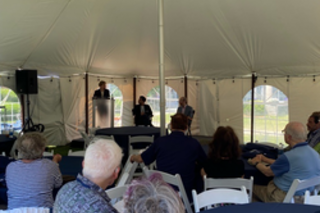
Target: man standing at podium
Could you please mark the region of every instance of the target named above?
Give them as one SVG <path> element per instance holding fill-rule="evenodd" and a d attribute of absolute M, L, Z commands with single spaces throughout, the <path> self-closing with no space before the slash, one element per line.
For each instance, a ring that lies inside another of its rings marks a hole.
<path fill-rule="evenodd" d="M 110 93 L 108 89 L 106 89 L 106 82 L 104 81 L 100 81 L 99 84 L 100 89 L 96 90 L 94 93 L 94 94 L 93 98 L 98 99 L 102 98 L 103 99 L 110 99 Z"/>
<path fill-rule="evenodd" d="M 139 100 L 138 101 L 139 105 L 135 105 L 134 109 L 132 110 L 134 117 L 134 121 L 136 126 L 142 125 L 147 126 L 149 125 L 152 126 L 151 121 L 151 119 L 153 115 L 152 111 L 149 105 L 145 104 L 146 100 L 147 99 L 143 96 L 140 96 Z"/>

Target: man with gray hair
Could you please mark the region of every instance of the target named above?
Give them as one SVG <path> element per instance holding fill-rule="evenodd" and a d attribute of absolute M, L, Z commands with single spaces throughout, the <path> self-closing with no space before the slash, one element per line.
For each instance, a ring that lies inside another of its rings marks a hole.
<path fill-rule="evenodd" d="M 269 177 L 274 176 L 274 179 L 266 186 L 255 185 L 253 192 L 257 198 L 264 202 L 283 202 L 284 199 L 294 179 L 298 179 L 303 180 L 312 178 L 320 175 L 320 159 L 319 154 L 310 147 L 306 141 L 307 137 L 307 131 L 304 124 L 298 122 L 289 122 L 283 131 L 285 141 L 291 148 L 291 150 L 284 153 L 277 160 L 269 159 L 263 155 L 259 155 L 252 159 L 252 162 L 258 170 L 259 170 L 265 175 Z M 311 189 L 305 189 L 295 193 L 295 198 L 300 201 L 301 196 L 304 195 L 305 191 Z M 270 165 L 269 167 L 260 162 L 264 162 Z"/>
<path fill-rule="evenodd" d="M 58 193 L 54 207 L 54 213 L 93 213 L 97 212 L 106 213 L 115 213 L 118 211 L 109 203 L 110 199 L 105 192 L 105 190 L 108 186 L 112 185 L 115 179 L 117 179 L 120 168 L 119 166 L 122 158 L 122 150 L 115 142 L 111 140 L 100 139 L 88 146 L 83 163 L 83 175 L 78 175 L 76 180 L 65 185 Z"/>

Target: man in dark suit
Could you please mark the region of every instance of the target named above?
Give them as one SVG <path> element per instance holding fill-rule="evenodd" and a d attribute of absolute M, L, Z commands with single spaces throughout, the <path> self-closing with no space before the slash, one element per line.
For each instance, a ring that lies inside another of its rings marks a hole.
<path fill-rule="evenodd" d="M 104 81 L 100 81 L 99 84 L 100 89 L 96 90 L 94 93 L 94 94 L 93 98 L 98 99 L 110 99 L 110 93 L 108 89 L 106 89 L 106 82 Z"/>
<path fill-rule="evenodd" d="M 146 100 L 147 99 L 143 96 L 140 96 L 139 100 L 138 101 L 139 105 L 136 105 L 132 111 L 134 116 L 134 121 L 136 126 L 141 125 L 148 126 L 148 125 L 152 126 L 151 121 L 153 114 L 151 109 L 149 105 L 145 104 Z"/>

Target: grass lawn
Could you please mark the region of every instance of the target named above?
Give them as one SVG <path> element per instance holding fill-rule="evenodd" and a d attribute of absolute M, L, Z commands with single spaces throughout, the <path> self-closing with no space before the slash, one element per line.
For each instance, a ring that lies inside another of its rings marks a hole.
<path fill-rule="evenodd" d="M 284 143 L 283 134 L 282 136 L 281 130 L 283 130 L 285 126 L 288 122 L 288 116 L 257 116 L 255 117 L 254 130 L 255 132 L 254 141 L 265 142 L 270 142 L 278 144 L 280 143 Z M 244 137 L 244 142 L 249 142 L 250 140 L 251 120 L 249 115 L 248 117 L 244 117 L 244 128 L 245 132 Z"/>

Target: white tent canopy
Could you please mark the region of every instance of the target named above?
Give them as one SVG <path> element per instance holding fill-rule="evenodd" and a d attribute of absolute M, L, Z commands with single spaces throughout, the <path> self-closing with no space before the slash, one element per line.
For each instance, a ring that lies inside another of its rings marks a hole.
<path fill-rule="evenodd" d="M 320 73 L 320 28 L 318 23 L 320 19 L 320 1 L 303 1 L 281 0 L 258 1 L 254 0 L 203 0 L 199 1 L 187 0 L 165 0 L 165 48 L 166 76 L 177 76 L 182 75 L 212 77 L 219 77 L 245 75 L 254 72 L 265 75 L 286 75 L 312 73 Z M 14 70 L 18 67 L 29 68 L 37 68 L 41 75 L 68 75 L 85 72 L 100 74 L 119 75 L 158 76 L 158 31 L 157 0 L 30 0 L 26 1 L 16 0 L 0 0 L 0 71 Z"/>
<path fill-rule="evenodd" d="M 317 110 L 320 100 L 307 98 L 315 95 L 320 88 L 320 84 L 307 77 L 320 74 L 320 39 L 319 14 L 320 1 L 270 0 L 266 1 L 246 0 L 164 0 L 165 78 L 170 79 L 166 83 L 175 89 L 180 96 L 184 95 L 183 86 L 179 83 L 184 76 L 188 77 L 188 92 L 189 102 L 197 111 L 193 125 L 194 131 L 206 135 L 212 134 L 216 125 L 232 125 L 241 138 L 243 131 L 242 97 L 251 89 L 251 80 L 247 79 L 253 72 L 260 76 L 268 76 L 268 82 L 258 79 L 257 85 L 270 84 L 282 90 L 289 98 L 289 119 L 304 121 L 311 112 Z M 123 125 L 132 125 L 131 110 L 134 101 L 132 95 L 133 85 L 132 78 L 145 79 L 137 83 L 137 95 L 146 94 L 157 82 L 147 79 L 152 78 L 157 79 L 159 73 L 158 0 L 9 0 L 0 0 L 0 75 L 13 75 L 16 68 L 37 69 L 39 75 L 60 77 L 52 79 L 39 79 L 39 94 L 31 98 L 33 120 L 46 124 L 46 134 L 51 144 L 62 144 L 78 136 L 76 129 L 84 129 L 85 123 L 85 86 L 84 73 L 89 73 L 89 99 L 97 85 L 97 78 L 118 85 L 123 94 Z M 15 89 L 14 79 L 0 78 L 0 84 Z M 214 84 L 211 79 L 221 79 Z M 296 78 L 287 81 L 288 76 Z M 302 112 L 302 104 L 307 105 Z"/>

